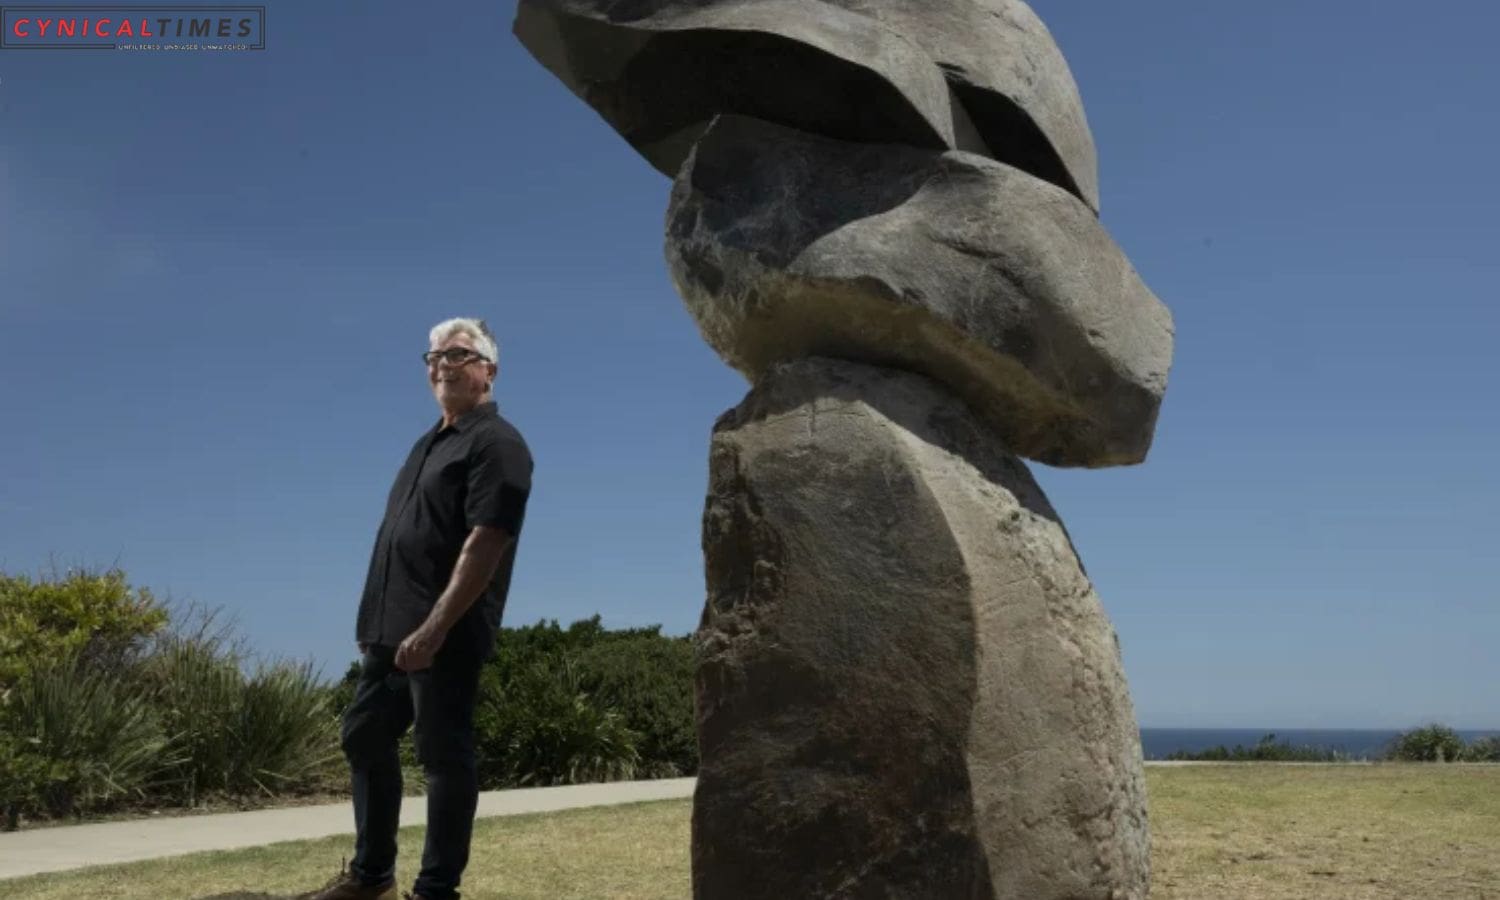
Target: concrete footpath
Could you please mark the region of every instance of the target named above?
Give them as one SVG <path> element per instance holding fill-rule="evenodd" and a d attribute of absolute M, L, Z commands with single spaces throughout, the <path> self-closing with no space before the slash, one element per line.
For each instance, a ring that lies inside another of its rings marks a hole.
<path fill-rule="evenodd" d="M 0 879 L 206 851 L 225 850 L 354 833 L 352 805 L 346 802 L 332 805 L 285 808 L 222 814 L 171 816 L 119 822 L 43 828 L 0 835 Z M 481 792 L 476 817 L 491 817 L 691 797 L 696 779 L 674 779 Z M 425 797 L 405 797 L 401 815 L 401 826 L 425 824 Z"/>

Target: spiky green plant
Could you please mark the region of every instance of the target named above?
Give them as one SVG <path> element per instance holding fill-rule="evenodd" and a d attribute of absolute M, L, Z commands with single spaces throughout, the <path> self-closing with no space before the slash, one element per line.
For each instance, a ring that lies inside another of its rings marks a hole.
<path fill-rule="evenodd" d="M 314 674 L 311 663 L 282 663 L 263 665 L 243 684 L 233 738 L 239 749 L 230 789 L 254 788 L 269 795 L 297 789 L 320 779 L 341 756 L 337 711 L 332 708 L 327 689 Z"/>
<path fill-rule="evenodd" d="M 197 627 L 160 638 L 141 671 L 169 731 L 175 736 L 173 746 L 181 760 L 172 775 L 179 797 L 192 805 L 206 794 L 270 794 L 297 790 L 319 781 L 340 753 L 336 710 L 331 709 L 329 689 L 316 678 L 309 663 L 259 664 L 253 674 L 245 675 L 245 654 L 238 643 L 230 641 L 228 628 L 215 630 L 209 615 Z"/>
<path fill-rule="evenodd" d="M 75 655 L 48 667 L 35 669 L 7 692 L 0 713 L 0 723 L 7 738 L 0 750 L 0 784 L 5 790 L 4 804 L 13 823 L 18 812 L 61 816 L 99 809 L 124 798 L 141 797 L 177 763 L 170 751 L 171 740 L 147 695 L 131 680 L 118 678 L 118 673 L 83 665 Z"/>

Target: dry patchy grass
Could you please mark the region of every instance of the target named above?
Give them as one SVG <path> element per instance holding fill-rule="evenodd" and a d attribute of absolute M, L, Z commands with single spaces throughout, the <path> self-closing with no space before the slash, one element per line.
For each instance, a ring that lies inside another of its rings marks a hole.
<path fill-rule="evenodd" d="M 1408 765 L 1349 766 L 1232 764 L 1149 769 L 1155 900 L 1500 900 L 1500 766 Z M 481 821 L 476 826 L 473 857 L 465 885 L 465 898 L 520 900 L 680 900 L 689 896 L 689 802 L 680 800 Z M 66 898 L 201 898 L 240 890 L 282 896 L 311 888 L 335 870 L 351 844 L 345 837 L 5 881 L 5 896 L 55 900 Z M 408 888 L 420 855 L 421 828 L 401 832 L 400 887 Z"/>
<path fill-rule="evenodd" d="M 639 900 L 689 897 L 689 802 L 679 800 L 577 810 L 562 813 L 481 819 L 476 822 L 470 864 L 461 889 L 466 900 L 497 898 L 521 900 Z M 352 839 L 342 837 L 204 854 L 1 881 L 3 896 L 40 900 L 198 898 L 240 892 L 282 897 L 313 889 L 339 870 L 341 860 L 352 853 Z M 399 839 L 398 888 L 408 891 L 420 865 L 423 827 L 402 828 Z"/>
<path fill-rule="evenodd" d="M 1211 897 L 1244 900 L 1500 900 L 1500 767 L 1476 765 L 1390 764 L 1359 766 L 1229 764 L 1148 770 L 1154 872 L 1152 897 L 1156 900 L 1206 900 Z"/>

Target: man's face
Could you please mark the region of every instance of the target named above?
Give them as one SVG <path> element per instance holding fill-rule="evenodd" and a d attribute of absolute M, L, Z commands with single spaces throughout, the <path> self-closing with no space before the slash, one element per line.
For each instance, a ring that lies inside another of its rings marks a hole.
<path fill-rule="evenodd" d="M 430 346 L 436 354 L 459 349 L 467 351 L 462 361 L 451 361 L 444 357 L 429 358 L 428 377 L 437 401 L 444 411 L 461 414 L 477 406 L 487 391 L 496 371 L 496 366 L 479 355 L 470 336 L 461 332 Z"/>

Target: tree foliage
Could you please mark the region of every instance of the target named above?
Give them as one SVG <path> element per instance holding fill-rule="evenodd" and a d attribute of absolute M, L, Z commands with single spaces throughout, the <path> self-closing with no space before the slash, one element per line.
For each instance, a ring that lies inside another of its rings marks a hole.
<path fill-rule="evenodd" d="M 563 628 L 555 620 L 501 631 L 494 657 L 485 665 L 476 720 L 482 780 L 489 788 L 513 784 L 558 783 L 691 774 L 697 770 L 697 752 L 693 721 L 691 647 L 687 639 L 662 636 L 658 627 L 611 631 L 604 628 L 598 615 Z"/>
<path fill-rule="evenodd" d="M 1453 728 L 1435 723 L 1405 732 L 1395 738 L 1386 753 L 1388 759 L 1401 761 L 1450 762 L 1459 760 L 1464 756 L 1465 743 Z"/>
<path fill-rule="evenodd" d="M 1277 761 L 1322 762 L 1336 761 L 1344 758 L 1339 752 L 1324 747 L 1294 746 L 1285 740 L 1277 741 L 1275 733 L 1267 733 L 1254 745 L 1248 747 L 1236 744 L 1232 749 L 1221 745 L 1201 751 L 1177 751 L 1166 756 L 1168 760 L 1218 761 L 1244 762 L 1249 761 Z"/>
<path fill-rule="evenodd" d="M 1466 745 L 1462 754 L 1462 760 L 1468 762 L 1500 762 L 1500 736 L 1491 736 L 1478 739 Z"/>
<path fill-rule="evenodd" d="M 86 666 L 105 668 L 121 664 L 140 651 L 146 640 L 168 624 L 168 612 L 147 589 L 129 586 L 124 571 L 116 568 L 105 570 L 72 570 L 37 579 L 0 572 L 0 689 L 13 685 L 27 673 L 76 656 Z"/>

